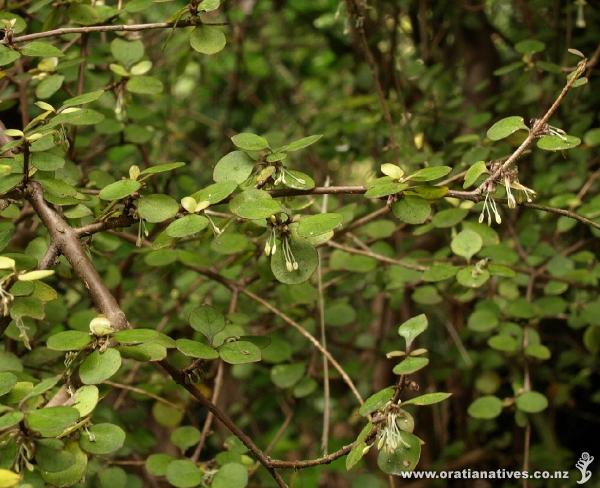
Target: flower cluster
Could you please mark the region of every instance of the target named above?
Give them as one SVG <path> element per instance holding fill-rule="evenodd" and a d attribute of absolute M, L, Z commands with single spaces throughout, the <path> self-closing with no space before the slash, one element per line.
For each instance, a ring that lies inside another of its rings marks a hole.
<path fill-rule="evenodd" d="M 277 175 L 273 181 L 274 185 L 282 184 L 287 185 L 288 181 L 287 182 L 286 178 L 290 178 L 295 181 L 296 184 L 303 185 L 307 184 L 305 180 L 294 175 L 293 173 L 283 166 L 279 166 L 277 170 Z"/>
<path fill-rule="evenodd" d="M 299 265 L 293 253 L 291 245 L 291 237 L 289 233 L 289 229 L 287 223 L 279 221 L 275 216 L 272 216 L 269 222 L 269 235 L 268 235 L 264 250 L 266 256 L 274 256 L 278 249 L 277 245 L 278 235 L 281 246 L 281 251 L 283 254 L 287 271 L 291 272 L 299 269 Z M 284 213 L 285 219 L 289 218 Z"/>
<path fill-rule="evenodd" d="M 501 182 L 504 186 L 507 197 L 507 206 L 512 209 L 516 208 L 517 202 L 525 200 L 530 203 L 537 193 L 532 189 L 525 186 L 520 183 L 518 177 L 518 167 L 513 167 L 502 171 L 496 180 L 488 182 L 483 188 L 483 192 L 485 195 L 483 208 L 479 217 L 479 222 L 482 223 L 487 218 L 488 225 L 492 224 L 492 214 L 496 223 L 500 224 L 502 219 L 493 196 L 497 188 L 497 183 Z M 490 167 L 490 171 L 493 175 L 501 166 L 500 161 L 494 161 Z M 513 189 L 517 191 L 517 199 L 512 191 Z"/>

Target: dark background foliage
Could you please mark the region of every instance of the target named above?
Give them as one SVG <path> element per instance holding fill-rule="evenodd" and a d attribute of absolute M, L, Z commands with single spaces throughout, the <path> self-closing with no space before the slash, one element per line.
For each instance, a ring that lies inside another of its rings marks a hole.
<path fill-rule="evenodd" d="M 289 0 L 236 0 L 201 15 L 202 22 L 217 24 L 228 40 L 224 50 L 209 56 L 190 48 L 189 29 L 171 28 L 125 33 L 104 32 L 44 39 L 65 52 L 54 68 L 39 66 L 45 57 L 23 57 L 0 68 L 0 118 L 7 129 L 22 129 L 44 109 L 33 104 L 40 99 L 56 108 L 75 95 L 105 90 L 90 106 L 104 117 L 80 126 L 64 125 L 69 144 L 53 147 L 58 163 L 33 163 L 48 200 L 74 228 L 108 218 L 124 218 L 122 225 L 81 238 L 94 265 L 134 328 L 159 329 L 172 339 L 205 340 L 188 316 L 206 303 L 228 319 L 221 339 L 247 339 L 260 349 L 261 362 L 193 360 L 170 348 L 168 363 L 189 374 L 186 380 L 215 402 L 257 445 L 282 461 L 320 457 L 324 406 L 330 411 L 328 452 L 353 442 L 364 425 L 354 395 L 331 364 L 325 380 L 321 353 L 288 322 L 294 321 L 319 339 L 320 302 L 323 306 L 328 348 L 365 397 L 398 382 L 388 352 L 405 348 L 396 326 L 424 312 L 430 323 L 415 345 L 428 349 L 429 365 L 403 383 L 402 399 L 434 391 L 451 393 L 449 400 L 427 407 L 407 407 L 415 416 L 415 434 L 425 441 L 417 469 L 571 470 L 571 481 L 580 475 L 573 467 L 582 452 L 595 453 L 598 427 L 600 324 L 598 229 L 552 210 L 563 209 L 599 222 L 600 143 L 598 77 L 600 12 L 594 2 L 534 0 L 466 2 Z M 387 198 L 368 199 L 351 191 L 284 200 L 296 216 L 318 214 L 323 207 L 344 217 L 331 242 L 320 246 L 321 267 L 304 283 L 287 285 L 276 281 L 264 252 L 266 227 L 240 217 L 228 200 L 212 205 L 207 214 L 224 233 L 216 235 L 209 226 L 195 235 L 176 240 L 164 235 L 167 222 L 150 212 L 143 229 L 135 212 L 141 195 L 166 194 L 178 202 L 213 183 L 214 164 L 235 148 L 230 137 L 246 131 L 266 137 L 273 148 L 316 133 L 324 137 L 301 151 L 289 153 L 285 164 L 311 176 L 318 186 L 372 185 L 383 163 L 398 164 L 408 175 L 424 167 L 451 166 L 448 188 L 463 191 L 463 173 L 478 162 L 508 157 L 521 141 L 486 138 L 487 129 L 506 116 L 522 116 L 527 124 L 546 113 L 580 59 L 569 47 L 587 56 L 586 84 L 572 88 L 549 123 L 583 142 L 569 151 L 543 151 L 534 146 L 518 161 L 518 181 L 537 192 L 536 202 L 553 208 L 544 212 L 519 205 L 509 209 L 502 189 L 496 196 L 503 222 L 489 226 L 478 221 L 483 204 L 458 198 L 432 198 L 432 217 L 418 223 L 386 210 Z M 92 414 L 93 424 L 111 423 L 127 433 L 123 446 L 108 455 L 90 456 L 83 486 L 184 486 L 146 462 L 151 454 L 168 454 L 161 462 L 193 459 L 208 486 L 220 486 L 215 473 L 228 463 L 252 469 L 251 454 L 220 422 L 208 423 L 206 440 L 194 437 L 206 424 L 208 410 L 148 360 L 121 350 L 124 359 L 118 373 L 98 385 L 101 399 Z M 57 291 L 51 300 L 39 299 L 41 291 L 17 290 L 1 343 L 0 371 L 15 373 L 24 392 L 55 374 L 58 382 L 26 401 L 12 390 L 2 412 L 40 410 L 69 384 L 78 389 L 78 374 L 64 375 L 63 353 L 46 347 L 48 338 L 64 330 L 86 331 L 99 310 L 62 252 L 45 282 Z M 188 19 L 186 3 L 133 0 L 108 6 L 4 0 L 0 19 L 18 15 L 28 26 L 14 37 L 68 26 L 161 22 Z M 19 191 L 24 156 L 17 150 L 2 155 L 10 170 L 0 174 L 0 192 L 6 199 L 0 214 L 0 252 L 16 260 L 19 271 L 38 268 L 51 241 L 32 198 Z M 350 473 L 343 458 L 307 469 L 280 471 L 291 487 L 473 486 L 473 480 L 425 484 L 390 478 L 378 468 L 375 448 Z M 38 467 L 29 473 L 19 449 L 39 440 L 30 424 L 0 430 L 0 468 L 22 469 L 30 486 L 44 486 Z M 186 165 L 148 178 L 143 189 L 110 203 L 97 193 L 112 182 L 130 177 L 132 164 L 142 169 L 177 160 Z M 481 286 L 466 286 L 460 279 L 424 280 L 422 269 L 437 264 L 490 266 L 491 277 Z M 478 234 L 481 244 L 469 262 L 450 244 L 465 229 Z M 540 393 L 549 404 L 532 414 L 514 402 L 527 389 Z M 132 67 L 142 60 L 152 62 L 139 88 L 131 87 Z M 472 410 L 475 401 L 483 396 L 500 399 L 501 409 Z M 262 466 L 249 480 L 249 486 L 275 486 Z M 529 481 L 529 486 L 566 486 L 563 481 Z M 175 430 L 196 440 L 189 445 L 173 440 Z M 130 42 L 119 50 L 115 38 Z"/>

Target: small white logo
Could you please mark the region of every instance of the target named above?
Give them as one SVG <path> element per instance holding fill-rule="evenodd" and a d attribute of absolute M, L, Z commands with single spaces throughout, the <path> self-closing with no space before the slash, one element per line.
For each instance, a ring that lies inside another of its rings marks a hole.
<path fill-rule="evenodd" d="M 594 461 L 594 457 L 587 452 L 582 452 L 581 456 L 577 462 L 576 462 L 575 466 L 581 473 L 581 479 L 576 483 L 581 484 L 586 483 L 590 479 L 592 475 L 591 471 L 587 470 L 587 467 Z"/>

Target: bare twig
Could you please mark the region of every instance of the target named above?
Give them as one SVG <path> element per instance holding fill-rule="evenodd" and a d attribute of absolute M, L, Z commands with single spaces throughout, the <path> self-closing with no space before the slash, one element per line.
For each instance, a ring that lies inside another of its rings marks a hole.
<path fill-rule="evenodd" d="M 365 403 L 362 397 L 351 378 L 337 361 L 321 344 L 312 334 L 286 314 L 266 300 L 255 294 L 246 288 L 242 287 L 239 291 L 263 306 L 282 319 L 297 330 L 313 344 L 328 360 L 341 376 L 352 392 L 360 404 Z"/>
<path fill-rule="evenodd" d="M 194 20 L 187 20 L 176 22 L 163 22 L 140 24 L 101 25 L 92 26 L 70 27 L 60 28 L 48 31 L 41 32 L 23 35 L 12 38 L 12 43 L 19 43 L 31 41 L 44 38 L 61 36 L 69 34 L 87 34 L 99 32 L 136 32 L 148 30 L 175 28 L 182 28 L 199 25 L 216 25 L 220 26 L 228 24 L 222 23 L 210 23 L 204 24 Z"/>
<path fill-rule="evenodd" d="M 322 359 L 323 375 L 323 422 L 321 444 L 321 450 L 323 455 L 327 454 L 328 450 L 328 446 L 330 425 L 330 397 L 329 368 L 327 358 L 323 355 Z M 322 249 L 318 249 L 317 285 L 318 291 L 318 317 L 321 337 L 321 342 L 324 349 L 327 350 L 325 315 L 325 301 L 322 277 L 322 265 L 323 253 Z M 325 194 L 321 206 L 321 213 L 327 213 L 328 194 Z M 330 182 L 329 175 L 324 185 L 328 187 Z"/>

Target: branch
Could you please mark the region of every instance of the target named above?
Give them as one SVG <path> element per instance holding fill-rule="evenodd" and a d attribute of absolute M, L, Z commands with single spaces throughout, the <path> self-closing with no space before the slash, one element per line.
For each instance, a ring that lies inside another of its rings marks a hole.
<path fill-rule="evenodd" d="M 333 356 L 324 348 L 318 340 L 303 327 L 283 312 L 266 300 L 255 294 L 246 288 L 240 286 L 240 292 L 244 294 L 250 298 L 263 306 L 279 317 L 297 330 L 315 346 L 328 360 L 341 376 L 348 386 L 361 405 L 365 402 L 352 380 L 346 372 Z"/>
<path fill-rule="evenodd" d="M 27 197 L 36 212 L 46 227 L 54 243 L 60 252 L 64 255 L 89 291 L 90 295 L 99 309 L 111 322 L 116 329 L 123 329 L 129 326 L 124 313 L 104 283 L 102 279 L 87 256 L 80 242 L 76 231 L 72 228 L 45 202 L 41 185 L 36 182 L 31 182 L 28 188 Z M 246 445 L 256 458 L 270 473 L 280 487 L 287 487 L 286 483 L 269 463 L 269 459 L 253 442 L 246 434 L 237 427 L 229 417 L 201 393 L 195 386 L 188 384 L 185 375 L 169 364 L 165 359 L 157 364 L 168 372 L 172 379 L 186 389 L 224 425 Z"/>
<path fill-rule="evenodd" d="M 121 310 L 117 302 L 104 284 L 101 277 L 85 252 L 79 240 L 77 233 L 65 222 L 63 218 L 50 207 L 44 199 L 41 185 L 37 182 L 31 182 L 27 189 L 27 198 L 46 227 L 57 250 L 65 256 L 76 273 L 89 291 L 90 296 L 101 313 L 105 315 L 116 330 L 129 328 L 125 315 Z"/>
<path fill-rule="evenodd" d="M 376 253 L 369 250 L 362 250 L 340 244 L 333 241 L 328 241 L 326 245 L 353 254 L 364 255 L 385 263 L 397 265 L 409 269 L 420 271 L 424 271 L 428 269 L 428 267 L 387 257 L 387 256 Z"/>
<path fill-rule="evenodd" d="M 185 375 L 169 364 L 165 359 L 157 363 L 172 377 L 175 382 L 184 387 L 187 391 L 191 393 L 196 400 L 217 418 L 218 418 L 225 427 L 237 437 L 253 454 L 258 461 L 266 468 L 277 483 L 279 487 L 287 487 L 286 483 L 275 470 L 276 466 L 272 465 L 273 461 L 260 450 L 248 435 L 247 435 L 238 427 L 232 421 L 225 412 L 224 412 L 202 394 L 195 385 L 187 383 Z"/>
<path fill-rule="evenodd" d="M 494 181 L 509 168 L 516 163 L 535 139 L 539 137 L 549 120 L 556 111 L 581 74 L 586 70 L 586 60 L 584 59 L 578 65 L 554 102 L 542 117 L 535 122 L 527 137 L 522 143 L 501 166 L 474 190 L 469 194 L 480 194 L 486 185 Z"/>
<path fill-rule="evenodd" d="M 48 31 L 35 33 L 14 37 L 10 41 L 10 43 L 19 43 L 36 40 L 41 38 L 56 37 L 71 34 L 86 34 L 98 32 L 136 32 L 150 30 L 172 28 L 182 28 L 200 25 L 214 25 L 218 26 L 227 25 L 226 23 L 210 23 L 204 24 L 194 19 L 190 20 L 175 22 L 164 22 L 140 24 L 102 25 L 60 28 Z M 8 40 L 4 39 L 1 43 L 8 44 Z"/>

